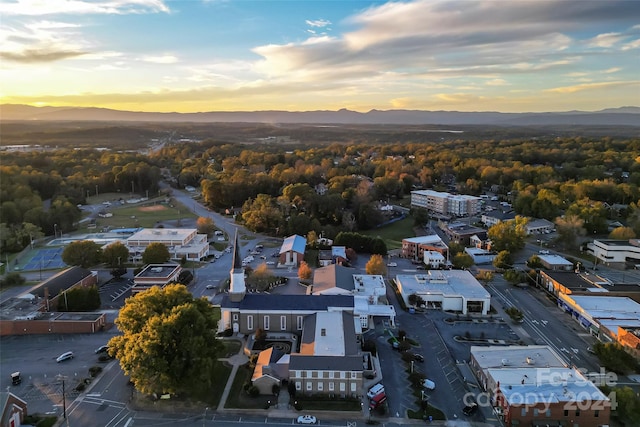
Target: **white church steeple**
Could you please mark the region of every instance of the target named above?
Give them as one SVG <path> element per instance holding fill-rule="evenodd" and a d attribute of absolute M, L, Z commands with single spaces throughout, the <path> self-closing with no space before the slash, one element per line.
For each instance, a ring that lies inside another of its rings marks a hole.
<path fill-rule="evenodd" d="M 234 302 L 242 301 L 246 293 L 245 274 L 244 268 L 242 265 L 242 261 L 240 253 L 240 248 L 238 242 L 238 230 L 236 229 L 234 240 L 234 248 L 232 264 L 230 272 L 230 280 L 229 299 Z"/>

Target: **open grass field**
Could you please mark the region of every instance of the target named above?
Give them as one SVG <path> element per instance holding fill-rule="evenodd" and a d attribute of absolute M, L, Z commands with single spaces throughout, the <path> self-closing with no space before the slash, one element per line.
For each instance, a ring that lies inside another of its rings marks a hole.
<path fill-rule="evenodd" d="M 108 226 L 112 228 L 128 228 L 137 227 L 154 228 L 158 223 L 171 222 L 178 226 L 180 222 L 192 224 L 198 217 L 192 213 L 183 205 L 173 200 L 167 204 L 164 197 L 159 197 L 134 205 L 120 205 L 115 203 L 108 207 L 105 207 L 105 211 L 113 214 L 113 217 L 103 218 L 100 217 L 96 218 L 96 228 L 92 230 L 88 228 L 90 222 L 82 222 L 79 231 L 88 232 L 102 229 Z M 105 201 L 113 200 L 118 195 L 110 194 L 106 194 L 101 198 Z M 101 203 L 100 200 L 89 200 L 93 203 Z"/>
<path fill-rule="evenodd" d="M 383 227 L 370 230 L 361 231 L 361 234 L 376 237 L 378 236 L 385 241 L 388 250 L 397 249 L 402 248 L 402 238 L 414 237 L 415 233 L 413 229 L 414 224 L 414 220 L 411 216 L 406 218 Z"/>

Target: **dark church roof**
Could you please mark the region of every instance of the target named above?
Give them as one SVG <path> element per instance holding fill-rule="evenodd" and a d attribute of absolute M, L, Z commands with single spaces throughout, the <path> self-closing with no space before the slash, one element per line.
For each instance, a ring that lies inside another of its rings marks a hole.
<path fill-rule="evenodd" d="M 225 295 L 221 302 L 221 307 L 228 308 L 233 308 L 241 310 L 272 310 L 311 311 L 325 311 L 330 307 L 335 307 L 354 308 L 354 297 L 349 295 L 319 295 L 315 296 L 305 295 L 287 295 L 265 294 L 246 294 L 241 301 L 233 302 Z"/>

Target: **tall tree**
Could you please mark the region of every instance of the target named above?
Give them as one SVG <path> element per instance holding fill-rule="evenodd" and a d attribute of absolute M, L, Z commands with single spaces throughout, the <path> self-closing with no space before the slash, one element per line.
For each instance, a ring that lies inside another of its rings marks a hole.
<path fill-rule="evenodd" d="M 168 262 L 170 259 L 170 254 L 167 246 L 162 243 L 154 242 L 149 244 L 142 255 L 142 260 L 144 264 L 162 264 Z"/>
<path fill-rule="evenodd" d="M 119 242 L 115 242 L 110 244 L 103 249 L 102 256 L 103 262 L 112 268 L 120 268 L 128 262 L 129 254 L 129 250 L 123 243 Z"/>
<path fill-rule="evenodd" d="M 102 250 L 99 244 L 89 240 L 85 240 L 79 241 L 72 242 L 66 246 L 61 256 L 62 259 L 67 265 L 78 266 L 86 268 L 99 264 L 102 260 Z"/>
<path fill-rule="evenodd" d="M 492 247 L 499 251 L 506 250 L 512 252 L 514 252 L 524 247 L 526 232 L 525 226 L 528 220 L 525 218 L 517 215 L 514 220 L 508 221 L 502 221 L 490 227 L 487 233 L 492 242 Z"/>
<path fill-rule="evenodd" d="M 210 236 L 214 233 L 215 227 L 213 220 L 209 217 L 199 217 L 196 222 L 196 226 L 198 233 L 203 234 Z"/>
<path fill-rule="evenodd" d="M 214 368 L 221 346 L 215 335 L 217 324 L 214 309 L 205 298 L 195 299 L 184 285 L 174 284 L 163 288 L 155 287 L 127 299 L 115 322 L 122 334 L 109 340 L 109 353 L 117 358 L 125 374 L 129 376 L 137 390 L 143 393 L 168 393 L 191 396 L 198 392 L 211 387 Z"/>
<path fill-rule="evenodd" d="M 382 255 L 378 254 L 373 254 L 370 258 L 365 267 L 366 273 L 370 275 L 385 275 L 387 272 L 387 268 L 384 262 Z"/>

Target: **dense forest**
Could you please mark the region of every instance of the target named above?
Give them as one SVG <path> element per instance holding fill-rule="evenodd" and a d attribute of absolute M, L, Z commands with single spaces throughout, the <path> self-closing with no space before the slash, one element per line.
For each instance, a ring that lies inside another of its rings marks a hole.
<path fill-rule="evenodd" d="M 404 199 L 415 189 L 433 189 L 477 196 L 491 190 L 510 202 L 518 215 L 572 222 L 588 233 L 607 233 L 609 220 L 617 220 L 640 237 L 640 137 L 583 136 L 560 135 L 556 132 L 531 132 L 497 129 L 492 139 L 488 130 L 451 134 L 418 127 L 335 127 L 244 125 L 214 125 L 206 132 L 196 127 L 189 133 L 172 131 L 170 124 L 150 124 L 76 129 L 58 124 L 46 132 L 39 123 L 29 132 L 22 123 L 11 128 L 9 142 L 31 145 L 27 151 L 2 151 L 0 191 L 0 240 L 3 252 L 15 252 L 28 245 L 31 238 L 53 234 L 54 226 L 65 233 L 73 230 L 81 214 L 76 204 L 84 204 L 89 194 L 113 192 L 157 195 L 162 178 L 176 187 L 192 186 L 201 188 L 203 201 L 213 209 L 240 211 L 239 220 L 252 230 L 281 236 L 293 233 L 304 235 L 311 230 L 333 237 L 342 231 L 371 229 L 391 219 L 380 207 Z"/>

